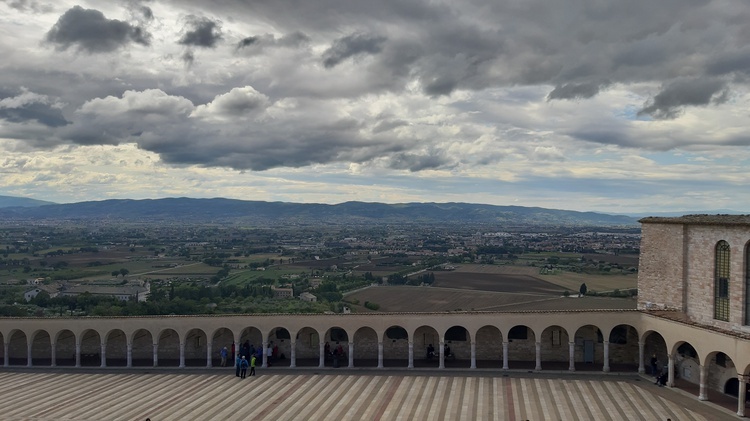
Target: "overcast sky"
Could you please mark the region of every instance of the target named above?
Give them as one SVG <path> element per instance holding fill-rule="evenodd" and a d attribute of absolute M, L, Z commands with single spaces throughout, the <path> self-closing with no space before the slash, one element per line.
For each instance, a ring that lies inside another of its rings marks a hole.
<path fill-rule="evenodd" d="M 747 0 L 281 0 L 156 0 L 92 1 L 0 0 L 0 193 L 63 203 L 114 198 L 213 197 L 309 203 L 374 202 L 461 202 L 529 206 L 614 213 L 726 209 L 750 212 L 750 11 Z"/>

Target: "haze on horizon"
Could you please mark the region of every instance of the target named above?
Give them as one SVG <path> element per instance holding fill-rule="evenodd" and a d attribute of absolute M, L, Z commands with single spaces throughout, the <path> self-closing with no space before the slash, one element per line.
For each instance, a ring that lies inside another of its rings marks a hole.
<path fill-rule="evenodd" d="M 435 2 L 423 0 L 345 1 L 232 1 L 160 0 L 86 1 L 2 0 L 0 12 L 0 194 L 64 203 L 114 198 L 215 197 L 303 203 L 382 202 L 458 202 L 529 206 L 620 214 L 695 209 L 749 210 L 750 122 L 750 9 L 744 0 L 604 0 Z"/>

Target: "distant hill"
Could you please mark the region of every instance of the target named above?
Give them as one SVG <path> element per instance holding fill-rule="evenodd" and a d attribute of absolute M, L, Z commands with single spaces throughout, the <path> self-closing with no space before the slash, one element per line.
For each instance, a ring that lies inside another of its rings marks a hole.
<path fill-rule="evenodd" d="M 0 208 L 15 207 L 36 207 L 51 204 L 54 202 L 50 202 L 20 197 L 4 196 L 0 195 Z"/>
<path fill-rule="evenodd" d="M 350 202 L 333 205 L 233 200 L 221 198 L 205 199 L 181 198 L 163 198 L 165 199 L 92 201 L 67 204 L 54 204 L 32 208 L 0 208 L 0 219 L 25 220 L 41 219 L 135 221 L 200 222 L 299 223 L 316 223 L 325 222 L 334 224 L 351 223 L 490 223 L 568 226 L 638 226 L 637 219 L 629 216 L 517 206 L 502 206 L 460 203 L 414 203 L 394 204 Z"/>

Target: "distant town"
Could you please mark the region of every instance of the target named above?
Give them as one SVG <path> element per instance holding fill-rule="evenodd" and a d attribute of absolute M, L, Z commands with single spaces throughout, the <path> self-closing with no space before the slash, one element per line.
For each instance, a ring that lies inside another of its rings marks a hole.
<path fill-rule="evenodd" d="M 454 290 L 524 291 L 524 286 L 560 296 L 579 293 L 579 284 L 588 282 L 588 294 L 627 298 L 635 294 L 640 236 L 640 227 L 558 227 L 526 225 L 506 227 L 489 224 L 319 224 L 281 224 L 277 226 L 249 226 L 216 224 L 75 222 L 48 221 L 33 223 L 6 223 L 0 230 L 0 315 L 38 317 L 243 313 L 293 313 L 403 311 L 396 299 L 383 298 L 369 299 L 363 291 L 384 287 L 450 288 Z M 543 287 L 524 282 L 524 277 L 545 283 Z M 408 298 L 403 305 L 415 309 Z"/>

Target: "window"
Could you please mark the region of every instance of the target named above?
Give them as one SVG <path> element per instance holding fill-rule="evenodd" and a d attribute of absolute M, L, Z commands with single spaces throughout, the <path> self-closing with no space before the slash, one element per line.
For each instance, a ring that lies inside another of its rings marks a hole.
<path fill-rule="evenodd" d="M 722 240 L 717 244 L 715 254 L 715 280 L 714 303 L 714 319 L 725 321 L 729 321 L 729 289 L 730 267 L 730 248 L 728 243 Z"/>

